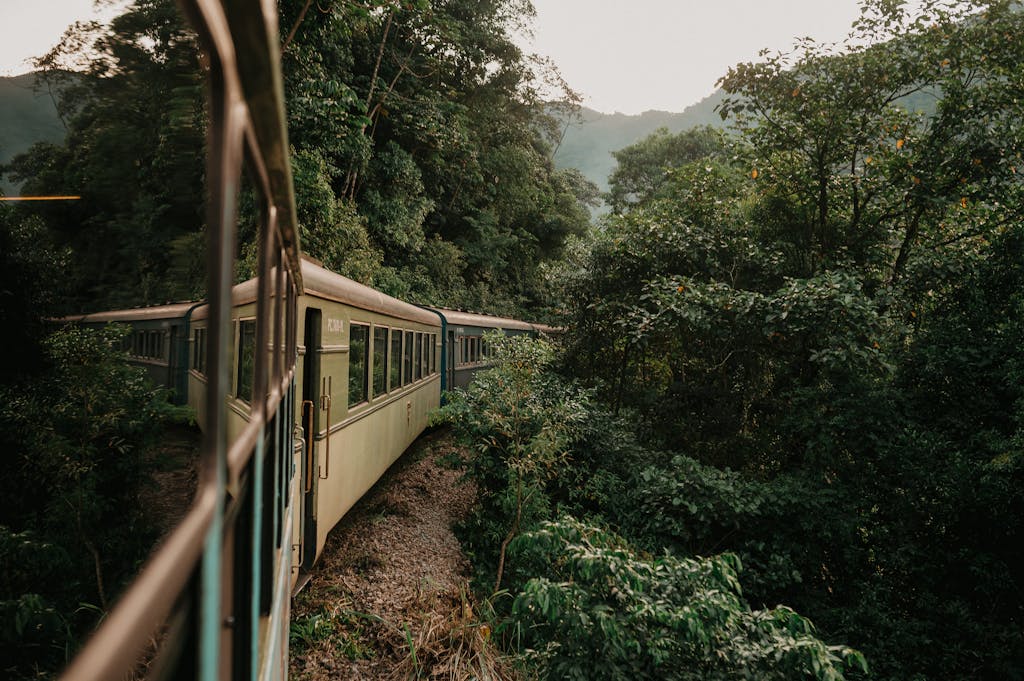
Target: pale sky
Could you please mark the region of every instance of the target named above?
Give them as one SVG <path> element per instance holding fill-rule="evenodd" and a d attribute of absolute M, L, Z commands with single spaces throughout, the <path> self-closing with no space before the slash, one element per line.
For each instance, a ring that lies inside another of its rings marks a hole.
<path fill-rule="evenodd" d="M 857 14 L 858 0 L 533 0 L 537 13 L 533 41 L 524 48 L 552 58 L 570 85 L 585 96 L 585 105 L 603 112 L 637 113 L 651 109 L 679 111 L 714 91 L 716 81 L 731 64 L 756 59 L 759 49 L 788 50 L 796 37 L 810 36 L 820 41 L 842 40 Z M 48 51 L 71 21 L 101 17 L 93 9 L 93 0 L 0 0 L 0 75 L 14 75 L 29 70 L 28 59 Z"/>
<path fill-rule="evenodd" d="M 123 2 L 103 0 L 101 9 L 94 9 L 95 0 L 0 0 L 0 76 L 17 75 L 31 70 L 30 59 L 43 55 L 58 43 L 65 29 L 74 21 L 107 20 L 116 14 L 116 7 L 123 6 Z"/>
<path fill-rule="evenodd" d="M 821 42 L 837 42 L 845 37 L 858 13 L 858 0 L 532 0 L 537 12 L 532 51 L 552 57 L 569 85 L 584 95 L 584 105 L 606 113 L 618 112 L 635 114 L 652 109 L 678 112 L 713 92 L 717 81 L 732 64 L 756 60 L 760 49 L 789 50 L 797 37 L 809 36 Z"/>

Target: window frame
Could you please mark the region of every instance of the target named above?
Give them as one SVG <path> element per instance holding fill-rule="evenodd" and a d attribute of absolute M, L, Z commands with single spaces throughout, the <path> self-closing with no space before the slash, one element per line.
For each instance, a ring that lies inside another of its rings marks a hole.
<path fill-rule="evenodd" d="M 413 383 L 413 344 L 414 332 L 410 330 L 404 330 L 403 353 L 403 386 L 409 385 Z"/>
<path fill-rule="evenodd" d="M 402 329 L 389 328 L 389 361 L 388 384 L 389 392 L 401 389 L 402 384 L 403 333 Z"/>
<path fill-rule="evenodd" d="M 372 339 L 372 365 L 370 386 L 372 390 L 369 399 L 388 393 L 388 372 L 389 368 L 388 359 L 389 343 L 390 339 L 388 327 L 374 325 L 371 335 Z M 383 333 L 383 346 L 380 356 L 380 367 L 378 367 L 378 342 L 381 333 Z M 379 390 L 377 379 L 379 374 L 381 385 Z"/>
<path fill-rule="evenodd" d="M 246 319 L 239 319 L 236 327 L 235 388 L 235 397 L 251 405 L 253 400 L 256 357 L 256 319 L 251 317 Z M 246 347 L 242 344 L 251 332 L 251 352 L 249 356 L 248 366 L 246 366 Z M 247 386 L 243 386 L 244 371 L 247 375 Z M 247 387 L 248 396 L 243 391 L 243 387 Z"/>
<path fill-rule="evenodd" d="M 348 325 L 348 341 L 347 394 L 346 402 L 347 408 L 351 409 L 370 401 L 370 378 L 369 373 L 370 358 L 371 324 L 350 321 Z M 356 329 L 362 330 L 365 334 L 362 344 L 362 350 L 359 365 L 361 365 L 361 395 L 354 394 L 353 387 L 353 370 L 357 363 L 353 361 L 356 356 L 356 348 L 353 338 Z M 352 401 L 357 395 L 360 399 Z"/>

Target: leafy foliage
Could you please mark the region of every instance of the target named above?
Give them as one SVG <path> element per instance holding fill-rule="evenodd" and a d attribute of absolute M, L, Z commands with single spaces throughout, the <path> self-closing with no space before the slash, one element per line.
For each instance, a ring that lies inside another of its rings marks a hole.
<path fill-rule="evenodd" d="M 552 347 L 544 340 L 534 340 L 525 335 L 507 336 L 495 333 L 486 336 L 490 354 L 499 363 L 496 368 L 478 372 L 468 389 L 452 392 L 440 416 L 457 425 L 460 434 L 475 450 L 469 465 L 470 474 L 482 484 L 484 491 L 477 511 L 471 521 L 474 552 L 496 568 L 494 592 L 500 590 L 508 545 L 526 527 L 532 527 L 550 514 L 549 501 L 545 492 L 546 483 L 557 475 L 570 445 L 576 438 L 586 407 L 586 395 L 564 388 L 546 369 L 552 360 Z"/>
<path fill-rule="evenodd" d="M 28 676 L 35 670 L 54 670 L 66 662 L 73 648 L 107 608 L 118 588 L 131 576 L 156 537 L 143 519 L 138 498 L 146 479 L 145 451 L 161 423 L 178 414 L 161 390 L 152 389 L 141 370 L 128 366 L 118 348 L 123 329 L 94 330 L 69 328 L 52 333 L 43 344 L 46 370 L 16 384 L 0 386 L 0 444 L 6 453 L 7 471 L 0 482 L 4 502 L 0 514 L 0 603 L 5 623 L 0 642 L 7 672 Z"/>
<path fill-rule="evenodd" d="M 195 198 L 203 196 L 205 119 L 198 54 L 195 42 L 173 4 L 160 0 L 138 0 L 105 31 L 92 24 L 70 26 L 60 44 L 37 61 L 41 78 L 58 90 L 58 110 L 69 131 L 62 145 L 39 143 L 4 168 L 27 194 L 81 195 L 81 200 L 31 208 L 43 219 L 56 245 L 74 252 L 65 275 L 71 285 L 64 300 L 64 312 L 159 303 L 182 297 L 196 288 L 195 282 L 170 279 L 169 273 L 175 264 L 169 244 L 203 229 L 202 202 Z"/>
<path fill-rule="evenodd" d="M 541 299 L 538 264 L 558 256 L 566 236 L 581 232 L 589 220 L 581 201 L 593 193 L 577 174 L 553 169 L 546 133 L 554 127 L 539 93 L 545 82 L 559 82 L 547 68 L 522 54 L 509 35 L 533 14 L 529 3 L 518 0 L 486 2 L 402 3 L 380 0 L 366 4 L 338 3 L 321 12 L 306 12 L 306 2 L 282 2 L 282 31 L 287 33 L 283 58 L 291 135 L 298 154 L 315 153 L 325 162 L 316 181 L 338 201 L 352 206 L 365 226 L 371 249 L 380 254 L 382 267 L 370 268 L 366 280 L 390 293 L 420 301 L 512 313 Z M 329 261 L 314 244 L 321 242 L 313 233 L 311 255 Z M 576 96 L 567 90 L 564 95 L 570 103 Z"/>
<path fill-rule="evenodd" d="M 340 2 L 312 13 L 304 0 L 281 2 L 282 58 L 301 236 L 306 253 L 345 275 L 418 301 L 515 314 L 544 300 L 538 265 L 559 256 L 566 237 L 583 232 L 590 219 L 583 202 L 592 200 L 597 190 L 576 172 L 555 169 L 549 157 L 556 130 L 541 92 L 565 99 L 557 108 L 570 111 L 578 100 L 548 64 L 521 53 L 510 37 L 533 13 L 526 0 L 428 3 L 375 0 L 368 3 Z M 202 76 L 196 43 L 170 0 L 136 0 L 106 29 L 90 23 L 71 26 L 59 46 L 38 60 L 40 82 L 53 89 L 69 134 L 62 144 L 40 143 L 1 169 L 31 193 L 81 194 L 81 201 L 36 208 L 56 243 L 73 252 L 68 274 L 72 284 L 64 311 L 149 304 L 203 296 L 203 271 L 196 254 L 205 239 L 201 200 L 204 193 Z M 254 230 L 251 221 L 242 220 L 242 259 L 252 261 Z"/>
<path fill-rule="evenodd" d="M 712 157 L 724 150 L 724 142 L 721 133 L 709 127 L 698 127 L 672 135 L 667 128 L 660 128 L 640 141 L 623 149 L 613 152 L 617 165 L 609 179 L 610 190 L 606 198 L 613 211 L 620 212 L 658 197 L 674 170 L 691 162 Z"/>
<path fill-rule="evenodd" d="M 935 1 L 911 18 L 900 2 L 870 2 L 841 50 L 802 40 L 793 52 L 734 67 L 721 81 L 728 94 L 721 111 L 739 121 L 727 156 L 692 161 L 666 143 L 663 184 L 613 218 L 581 249 L 561 296 L 570 313 L 567 366 L 624 416 L 632 418 L 640 443 L 619 449 L 639 466 L 613 465 L 601 489 L 622 490 L 618 504 L 596 497 L 603 517 L 643 549 L 686 557 L 726 550 L 742 557 L 751 604 L 787 603 L 813 618 L 825 631 L 865 651 L 877 679 L 1020 677 L 1020 611 L 1019 494 L 1020 404 L 1021 184 L 1017 174 L 1023 139 L 1020 43 L 1005 39 L 1022 31 L 1024 17 L 1005 2 L 949 3 Z"/>
<path fill-rule="evenodd" d="M 507 641 L 523 652 L 544 678 L 736 678 L 844 678 L 844 668 L 866 668 L 861 654 L 840 646 L 828 646 L 816 637 L 810 624 L 787 607 L 752 612 L 740 595 L 738 558 L 727 555 L 697 560 L 668 555 L 659 559 L 646 558 L 624 540 L 565 516 L 552 523 L 560 507 L 618 523 L 642 539 L 652 536 L 645 526 L 630 528 L 645 518 L 657 525 L 658 495 L 644 488 L 634 468 L 640 460 L 658 461 L 658 454 L 644 451 L 617 422 L 595 408 L 589 395 L 555 377 L 547 367 L 552 359 L 549 344 L 522 336 L 489 338 L 498 365 L 480 373 L 468 389 L 454 393 L 443 412 L 475 451 L 467 470 L 481 486 L 481 503 L 461 534 L 482 576 L 497 573 L 493 593 L 504 584 L 515 597 L 502 625 Z M 701 507 L 714 491 L 702 498 L 684 494 L 685 503 Z M 678 537 L 667 529 L 670 543 Z"/>
<path fill-rule="evenodd" d="M 565 517 L 519 539 L 530 573 L 543 575 L 530 580 L 516 597 L 512 616 L 532 657 L 538 662 L 545 678 L 572 679 L 843 679 L 846 667 L 867 671 L 865 659 L 857 652 L 841 646 L 827 646 L 815 637 L 811 623 L 783 605 L 771 610 L 751 611 L 742 598 L 739 581 L 740 562 L 730 554 L 704 559 L 682 559 L 671 556 L 654 559 L 639 557 L 622 539 Z"/>

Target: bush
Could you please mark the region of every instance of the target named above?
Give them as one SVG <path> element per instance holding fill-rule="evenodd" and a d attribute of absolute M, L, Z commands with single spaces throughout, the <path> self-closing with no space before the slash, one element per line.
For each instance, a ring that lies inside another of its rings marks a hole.
<path fill-rule="evenodd" d="M 811 623 L 783 605 L 770 610 L 751 610 L 740 594 L 740 562 L 732 553 L 699 560 L 666 556 L 655 559 L 642 557 L 621 538 L 567 517 L 517 539 L 520 557 L 535 576 L 514 599 L 512 625 L 544 678 L 561 679 L 843 679 L 845 669 L 868 670 L 862 654 L 842 646 L 828 646 L 815 637 Z"/>
<path fill-rule="evenodd" d="M 492 334 L 486 337 L 496 367 L 476 374 L 474 382 L 465 390 L 455 390 L 441 415 L 456 425 L 458 435 L 472 447 L 473 455 L 469 463 L 469 474 L 481 485 L 481 500 L 476 513 L 467 522 L 463 535 L 478 565 L 494 566 L 495 592 L 501 587 L 507 546 L 522 530 L 534 527 L 550 515 L 550 501 L 545 487 L 564 465 L 569 447 L 577 437 L 586 412 L 586 394 L 563 385 L 551 374 L 545 371 L 553 359 L 553 348 L 549 343 L 524 336 L 507 336 Z"/>
<path fill-rule="evenodd" d="M 102 329 L 62 328 L 41 342 L 47 368 L 18 384 L 0 386 L 0 448 L 7 455 L 5 475 L 0 478 L 0 494 L 5 501 L 0 510 L 0 607 L 11 626 L 4 627 L 1 642 L 7 672 L 16 677 L 56 669 L 63 665 L 75 644 L 87 633 L 112 601 L 115 593 L 134 573 L 156 538 L 155 531 L 144 520 L 138 494 L 149 481 L 145 453 L 167 420 L 183 413 L 168 403 L 166 389 L 153 389 L 142 370 L 128 365 L 118 348 L 126 329 L 113 327 Z"/>
<path fill-rule="evenodd" d="M 510 611 L 497 612 L 506 643 L 527 655 L 545 679 L 843 678 L 844 669 L 866 667 L 860 653 L 841 646 L 829 646 L 815 637 L 811 624 L 787 607 L 752 611 L 740 594 L 738 557 L 728 554 L 711 558 L 645 557 L 623 538 L 595 528 L 593 518 L 624 528 L 660 553 L 662 544 L 684 553 L 716 535 L 719 527 L 757 516 L 778 501 L 761 486 L 682 457 L 643 449 L 624 422 L 595 407 L 589 395 L 546 370 L 553 358 L 549 344 L 524 337 L 490 337 L 497 363 L 466 390 L 454 392 L 443 412 L 472 450 L 468 473 L 480 486 L 481 502 L 460 533 L 480 578 L 495 580 L 490 594 L 504 586 L 513 597 Z M 588 517 L 586 524 L 563 514 L 569 508 Z"/>

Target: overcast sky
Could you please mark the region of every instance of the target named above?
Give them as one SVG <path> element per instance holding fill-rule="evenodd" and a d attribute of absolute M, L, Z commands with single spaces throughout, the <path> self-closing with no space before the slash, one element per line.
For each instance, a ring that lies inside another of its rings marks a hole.
<path fill-rule="evenodd" d="M 844 37 L 857 13 L 858 0 L 533 0 L 537 13 L 532 44 L 523 45 L 527 49 L 553 58 L 569 84 L 585 96 L 585 104 L 602 112 L 636 113 L 652 109 L 679 111 L 714 91 L 715 83 L 731 64 L 756 59 L 760 48 L 787 49 L 796 37 L 809 36 L 821 41 L 835 41 Z M 96 18 L 92 0 L 0 0 L 0 75 L 12 75 L 29 70 L 27 59 L 45 52 L 56 43 L 66 26 L 74 20 Z"/>
<path fill-rule="evenodd" d="M 713 92 L 717 81 L 730 66 L 740 62 L 756 60 L 759 49 L 788 50 L 797 37 L 809 36 L 826 43 L 844 39 L 858 13 L 858 0 L 532 0 L 537 11 L 532 51 L 552 57 L 571 86 L 585 95 L 584 105 L 603 112 L 637 113 L 652 109 L 679 111 Z"/>

